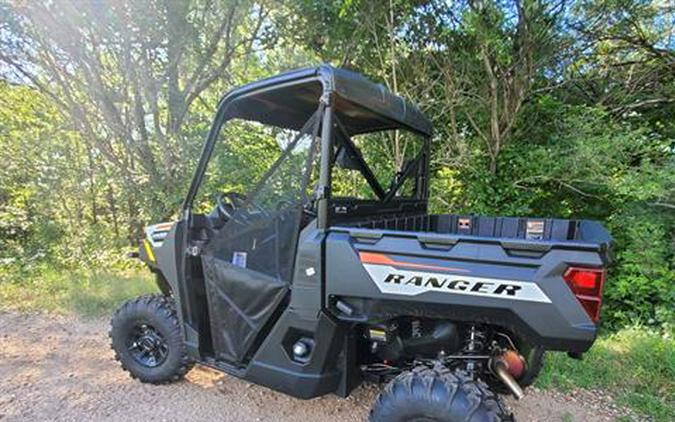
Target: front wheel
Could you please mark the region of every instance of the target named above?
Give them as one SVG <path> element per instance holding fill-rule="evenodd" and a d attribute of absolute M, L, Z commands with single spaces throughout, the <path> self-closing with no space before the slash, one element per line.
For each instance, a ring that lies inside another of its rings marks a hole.
<path fill-rule="evenodd" d="M 171 299 L 162 295 L 152 295 L 141 297 L 127 302 L 118 309 L 112 318 L 110 336 L 112 342 L 111 346 L 115 353 L 115 358 L 120 362 L 123 369 L 129 372 L 132 377 L 147 383 L 160 384 L 179 380 L 190 370 L 191 364 L 187 354 L 178 318 Z"/>
<path fill-rule="evenodd" d="M 489 390 L 486 384 L 479 380 L 472 379 L 467 372 L 458 370 L 453 372 L 439 364 L 432 368 L 420 366 L 398 376 L 388 384 L 378 397 L 370 414 L 370 422 L 402 422 L 407 421 L 430 422 L 451 422 L 460 421 L 485 422 L 512 421 L 512 417 L 506 411 L 496 394 Z"/>

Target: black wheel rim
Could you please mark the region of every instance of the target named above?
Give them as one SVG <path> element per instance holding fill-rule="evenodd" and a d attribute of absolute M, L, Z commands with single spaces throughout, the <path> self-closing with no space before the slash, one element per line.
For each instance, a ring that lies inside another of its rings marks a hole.
<path fill-rule="evenodd" d="M 130 354 L 135 361 L 143 366 L 152 368 L 160 365 L 165 361 L 169 351 L 167 343 L 161 333 L 149 324 L 142 323 L 134 326 L 130 331 L 127 341 L 127 348 Z"/>

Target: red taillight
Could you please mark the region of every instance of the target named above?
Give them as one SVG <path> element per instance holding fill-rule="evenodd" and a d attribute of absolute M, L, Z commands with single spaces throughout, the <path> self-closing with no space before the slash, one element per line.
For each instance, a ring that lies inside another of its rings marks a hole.
<path fill-rule="evenodd" d="M 563 275 L 564 279 L 583 307 L 591 319 L 596 323 L 599 319 L 602 294 L 602 287 L 605 277 L 605 270 L 596 268 L 569 267 Z"/>

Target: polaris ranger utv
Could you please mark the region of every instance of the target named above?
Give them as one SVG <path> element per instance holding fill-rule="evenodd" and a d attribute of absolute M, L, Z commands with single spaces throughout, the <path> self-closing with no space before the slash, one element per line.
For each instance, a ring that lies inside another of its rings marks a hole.
<path fill-rule="evenodd" d="M 597 330 L 603 281 L 610 254 L 611 238 L 599 223 L 581 220 L 514 218 L 427 214 L 431 124 L 416 107 L 355 73 L 324 65 L 290 72 L 234 89 L 221 100 L 178 221 L 149 227 L 138 254 L 157 275 L 162 295 L 142 297 L 124 304 L 112 317 L 111 344 L 122 367 L 142 382 L 163 383 L 181 379 L 195 362 L 303 399 L 333 393 L 345 397 L 363 381 L 386 383 L 370 414 L 371 421 L 482 421 L 511 419 L 495 392 L 509 392 L 519 397 L 538 374 L 545 350 L 560 350 L 578 357 L 593 344 Z M 410 157 L 396 164 L 388 153 L 396 145 Z M 216 193 L 213 206 L 207 199 Z"/>

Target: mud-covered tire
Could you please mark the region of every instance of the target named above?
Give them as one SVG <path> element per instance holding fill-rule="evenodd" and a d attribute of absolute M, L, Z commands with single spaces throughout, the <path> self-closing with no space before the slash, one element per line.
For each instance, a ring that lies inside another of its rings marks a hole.
<path fill-rule="evenodd" d="M 188 357 L 179 322 L 172 299 L 162 295 L 148 295 L 131 300 L 122 305 L 115 313 L 111 321 L 111 328 L 109 334 L 111 341 L 111 347 L 115 354 L 115 359 L 119 361 L 123 369 L 129 372 L 132 377 L 146 383 L 161 384 L 180 380 L 192 367 L 191 361 Z M 129 344 L 134 334 L 142 326 L 151 327 L 163 344 L 161 359 L 157 359 L 150 364 L 143 364 L 133 346 Z"/>
<path fill-rule="evenodd" d="M 432 368 L 421 366 L 401 374 L 389 383 L 379 395 L 370 413 L 369 422 L 437 421 L 442 422 L 469 421 L 474 422 L 484 422 L 513 421 L 512 417 L 507 412 L 496 394 L 489 389 L 482 381 L 473 379 L 465 372 L 460 370 L 452 371 L 440 364 Z"/>

